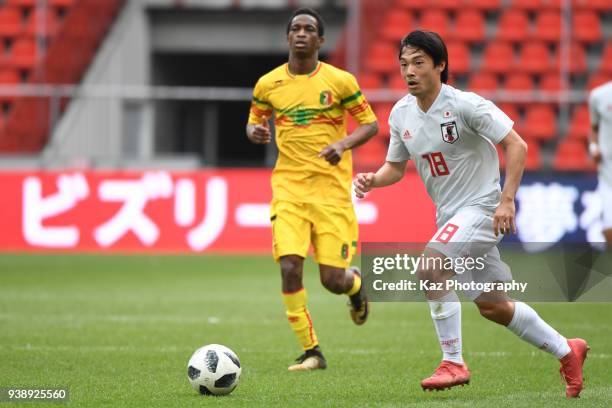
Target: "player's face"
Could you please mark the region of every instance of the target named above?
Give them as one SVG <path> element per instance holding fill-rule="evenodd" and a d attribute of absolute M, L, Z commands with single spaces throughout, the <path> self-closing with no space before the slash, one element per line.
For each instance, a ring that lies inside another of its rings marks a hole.
<path fill-rule="evenodd" d="M 319 49 L 323 42 L 323 37 L 319 37 L 318 32 L 318 27 L 316 18 L 310 15 L 304 14 L 295 17 L 292 21 L 289 29 L 288 38 L 289 47 L 292 53 L 303 55 L 312 55 Z"/>
<path fill-rule="evenodd" d="M 440 82 L 440 75 L 444 68 L 444 64 L 435 66 L 432 58 L 423 51 L 417 48 L 407 46 L 403 48 L 400 58 L 400 68 L 402 77 L 408 86 L 409 93 L 417 97 L 423 95 L 427 94 L 437 88 Z"/>

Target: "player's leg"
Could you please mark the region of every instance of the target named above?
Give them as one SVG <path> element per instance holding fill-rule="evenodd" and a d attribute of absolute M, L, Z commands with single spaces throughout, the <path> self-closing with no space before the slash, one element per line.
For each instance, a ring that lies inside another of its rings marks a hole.
<path fill-rule="evenodd" d="M 471 208 L 467 208 L 460 211 L 454 216 L 437 231 L 427 246 L 423 259 L 427 262 L 416 272 L 419 280 L 425 283 L 426 287 L 433 289 L 425 292 L 430 307 L 430 311 L 443 356 L 442 361 L 431 377 L 424 379 L 421 383 L 423 389 L 433 390 L 448 388 L 469 383 L 470 374 L 462 356 L 461 313 L 461 304 L 457 295 L 454 291 L 445 289 L 445 283 L 449 278 L 458 279 L 456 272 L 464 272 L 463 270 L 446 268 L 448 258 L 454 259 L 463 258 L 467 256 L 476 256 L 497 242 L 495 238 L 481 241 L 475 236 L 475 232 L 491 217 L 480 210 Z"/>
<path fill-rule="evenodd" d="M 581 339 L 566 339 L 547 323 L 528 305 L 522 302 L 511 300 L 505 292 L 493 291 L 486 293 L 481 293 L 474 300 L 482 316 L 490 320 L 506 327 L 513 333 L 530 344 L 557 357 L 560 361 L 562 366 L 561 371 L 567 383 L 566 391 L 567 397 L 577 397 L 582 389 L 582 368 L 588 347 L 585 341 Z M 508 280 L 511 276 L 506 273 L 510 271 L 506 264 L 501 261 L 498 250 L 494 248 L 487 253 L 486 272 L 491 282 Z"/>
<path fill-rule="evenodd" d="M 282 295 L 288 321 L 304 351 L 295 364 L 288 368 L 292 371 L 325 368 L 325 361 L 318 346 L 318 342 L 310 314 L 307 307 L 307 292 L 302 283 L 303 267 L 303 260 L 306 255 L 310 241 L 310 224 L 302 204 L 278 201 L 273 201 L 271 208 L 271 214 L 273 237 L 273 246 L 274 258 L 280 263 L 282 283 Z"/>
<path fill-rule="evenodd" d="M 321 264 L 319 266 L 321 282 L 324 287 L 331 292 L 337 294 L 346 294 L 349 298 L 350 314 L 353 321 L 356 325 L 361 325 L 366 322 L 369 312 L 369 306 L 365 289 L 362 285 L 361 273 L 357 267 L 339 267 Z"/>
<path fill-rule="evenodd" d="M 421 382 L 423 390 L 440 390 L 463 384 L 469 384 L 470 375 L 462 357 L 461 312 L 461 304 L 455 292 L 439 288 L 444 286 L 446 281 L 454 275 L 454 271 L 444 268 L 445 255 L 428 247 L 424 253 L 423 259 L 427 261 L 426 266 L 419 269 L 416 274 L 419 280 L 433 289 L 424 291 L 430 307 L 430 312 L 435 329 L 442 352 L 442 361 L 432 375 Z"/>
<path fill-rule="evenodd" d="M 323 205 L 311 205 L 313 224 L 312 240 L 315 252 L 315 259 L 319 264 L 320 276 L 322 285 L 331 292 L 337 294 L 345 294 L 349 296 L 350 315 L 355 324 L 361 325 L 367 320 L 369 309 L 365 288 L 361 284 L 361 275 L 358 268 L 349 266 L 356 249 L 358 230 L 356 217 L 352 207 L 338 207 Z"/>

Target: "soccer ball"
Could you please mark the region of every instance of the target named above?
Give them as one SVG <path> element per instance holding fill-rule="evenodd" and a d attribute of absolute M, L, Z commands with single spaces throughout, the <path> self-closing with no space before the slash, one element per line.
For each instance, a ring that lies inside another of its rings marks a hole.
<path fill-rule="evenodd" d="M 241 367 L 240 362 L 236 354 L 230 349 L 222 345 L 216 344 L 211 344 L 200 348 L 194 352 L 188 363 L 188 378 L 193 388 L 202 395 L 225 395 L 230 393 L 235 389 L 238 384 L 241 373 Z"/>

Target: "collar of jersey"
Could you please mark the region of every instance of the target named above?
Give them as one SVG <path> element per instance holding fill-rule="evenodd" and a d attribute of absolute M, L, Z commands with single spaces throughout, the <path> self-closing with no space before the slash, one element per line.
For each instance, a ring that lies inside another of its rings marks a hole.
<path fill-rule="evenodd" d="M 447 85 L 443 83 L 442 84 L 442 85 L 439 92 L 434 101 L 427 111 L 428 112 L 424 112 L 418 105 L 418 103 L 416 103 L 416 107 L 418 111 L 421 116 L 425 116 L 429 114 L 431 112 L 433 112 L 433 109 L 441 98 L 441 96 L 445 90 Z"/>
<path fill-rule="evenodd" d="M 317 74 L 320 70 L 322 63 L 321 61 L 318 61 L 316 66 L 314 70 L 310 73 L 309 74 L 305 74 L 295 75 L 290 72 L 288 65 L 288 63 L 285 64 L 285 70 L 288 76 L 293 79 L 297 77 L 302 77 L 307 76 L 308 78 L 312 77 Z"/>

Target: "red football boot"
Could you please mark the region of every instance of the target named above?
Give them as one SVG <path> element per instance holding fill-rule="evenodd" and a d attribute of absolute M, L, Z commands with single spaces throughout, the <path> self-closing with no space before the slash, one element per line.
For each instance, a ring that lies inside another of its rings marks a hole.
<path fill-rule="evenodd" d="M 578 398 L 583 386 L 583 367 L 587 354 L 590 349 L 586 341 L 579 338 L 566 340 L 571 350 L 568 354 L 560 359 L 561 365 L 560 372 L 562 377 L 566 383 L 566 394 L 567 398 Z"/>
<path fill-rule="evenodd" d="M 469 384 L 470 376 L 467 365 L 463 364 L 458 364 L 444 359 L 431 377 L 424 379 L 421 383 L 423 390 L 442 390 L 460 385 Z"/>

